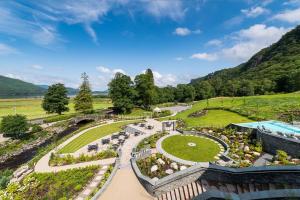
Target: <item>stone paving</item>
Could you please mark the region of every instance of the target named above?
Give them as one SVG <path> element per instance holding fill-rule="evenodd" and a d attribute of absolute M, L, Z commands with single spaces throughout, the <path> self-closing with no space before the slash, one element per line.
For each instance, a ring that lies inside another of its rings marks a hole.
<path fill-rule="evenodd" d="M 106 166 L 102 166 L 101 168 L 93 179 L 85 188 L 75 199 L 76 200 L 84 200 L 88 198 L 91 193 L 95 190 L 100 183 L 103 178 L 103 177 L 105 173 L 108 168 L 108 165 L 104 165 Z"/>

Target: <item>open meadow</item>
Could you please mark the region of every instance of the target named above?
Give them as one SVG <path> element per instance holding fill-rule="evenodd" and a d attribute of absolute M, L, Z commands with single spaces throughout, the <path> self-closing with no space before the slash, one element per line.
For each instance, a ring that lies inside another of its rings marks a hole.
<path fill-rule="evenodd" d="M 284 114 L 290 113 L 292 111 L 300 110 L 300 92 L 283 94 L 269 95 L 255 96 L 243 97 L 225 97 L 211 98 L 213 99 L 199 101 L 193 104 L 192 108 L 176 115 L 173 119 L 182 119 L 186 123 L 187 127 L 207 126 L 211 126 L 220 127 L 228 125 L 230 123 L 238 123 L 247 121 L 251 121 L 251 119 L 264 120 L 275 119 L 279 119 Z M 190 117 L 189 115 L 197 111 L 201 110 L 207 108 L 214 110 L 208 110 L 207 115 L 199 117 Z M 218 109 L 226 109 L 224 110 L 216 110 Z"/>
<path fill-rule="evenodd" d="M 26 115 L 28 119 L 33 119 L 51 116 L 55 114 L 48 114 L 43 110 L 41 106 L 42 100 L 41 98 L 23 98 L 21 99 L 0 99 L 0 118 L 7 115 L 16 113 Z M 110 99 L 104 99 L 96 98 L 98 99 L 94 99 L 94 109 L 103 109 L 111 106 L 112 105 Z M 71 99 L 69 105 L 69 112 L 65 112 L 64 114 L 68 114 L 75 113 L 73 99 Z"/>

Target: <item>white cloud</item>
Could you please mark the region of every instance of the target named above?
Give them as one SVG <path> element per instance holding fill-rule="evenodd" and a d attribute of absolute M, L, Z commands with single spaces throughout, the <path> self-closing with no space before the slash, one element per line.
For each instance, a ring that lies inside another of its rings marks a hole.
<path fill-rule="evenodd" d="M 200 34 L 201 32 L 201 30 L 200 29 L 192 30 L 189 29 L 185 27 L 179 27 L 175 29 L 173 33 L 174 34 L 180 36 L 186 36 L 192 34 Z"/>
<path fill-rule="evenodd" d="M 201 53 L 198 53 L 194 54 L 189 58 L 196 59 L 210 61 L 214 61 L 218 59 L 218 58 L 217 54 Z"/>
<path fill-rule="evenodd" d="M 206 45 L 211 46 L 217 46 L 218 47 L 222 45 L 222 41 L 217 39 L 215 39 L 208 41 L 206 44 Z"/>
<path fill-rule="evenodd" d="M 17 50 L 14 48 L 5 44 L 1 43 L 0 44 L 0 55 L 5 55 L 17 53 Z"/>
<path fill-rule="evenodd" d="M 140 0 L 140 1 L 142 5 L 148 13 L 158 18 L 165 17 L 167 17 L 175 21 L 179 21 L 183 19 L 185 14 L 185 10 L 183 8 L 182 1 L 180 0 L 174 0 L 170 1 L 166 0 Z"/>
<path fill-rule="evenodd" d="M 35 65 L 32 65 L 32 68 L 39 70 L 43 69 L 43 66 L 37 64 L 33 64 Z"/>
<path fill-rule="evenodd" d="M 162 87 L 169 85 L 175 86 L 177 84 L 177 80 L 178 81 L 176 76 L 172 74 L 160 74 L 159 72 L 155 71 L 153 71 L 153 75 L 155 83 L 157 86 Z"/>
<path fill-rule="evenodd" d="M 300 23 L 300 8 L 296 8 L 298 9 L 290 10 L 286 10 L 274 16 L 273 19 L 275 19 L 286 22 L 291 23 Z"/>
<path fill-rule="evenodd" d="M 115 74 L 119 72 L 119 73 L 126 74 L 126 72 L 122 69 L 119 68 L 113 69 L 103 66 L 99 66 L 95 68 L 97 69 L 96 70 L 100 72 L 100 75 L 97 76 L 98 79 L 100 79 L 100 82 L 98 80 L 94 80 L 95 84 L 98 88 L 107 88 L 107 85 L 115 75 Z M 97 83 L 98 81 L 99 83 Z"/>
<path fill-rule="evenodd" d="M 173 34 L 181 36 L 185 36 L 191 34 L 191 31 L 187 28 L 180 27 L 176 28 L 174 32 L 173 33 Z"/>
<path fill-rule="evenodd" d="M 252 7 L 249 9 L 242 9 L 241 12 L 247 16 L 245 17 L 250 17 L 252 18 L 257 17 L 263 14 L 270 13 L 268 12 L 270 11 L 265 8 L 258 6 L 256 7 Z"/>
<path fill-rule="evenodd" d="M 281 27 L 270 26 L 268 27 L 263 24 L 257 24 L 245 29 L 241 30 L 235 34 L 233 38 L 236 42 L 233 46 L 223 49 L 219 54 L 224 57 L 232 60 L 239 61 L 244 61 L 250 58 L 254 54 L 260 50 L 278 41 L 289 29 Z"/>
<path fill-rule="evenodd" d="M 9 73 L 5 75 L 5 76 L 9 78 L 22 80 L 23 79 L 22 76 L 16 74 Z"/>

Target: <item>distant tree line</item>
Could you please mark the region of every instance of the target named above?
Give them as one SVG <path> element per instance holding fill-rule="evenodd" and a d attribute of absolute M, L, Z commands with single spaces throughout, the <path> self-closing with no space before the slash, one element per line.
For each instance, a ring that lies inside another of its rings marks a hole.
<path fill-rule="evenodd" d="M 246 79 L 231 79 L 229 74 L 221 76 L 208 76 L 203 79 L 194 80 L 189 84 L 179 84 L 175 87 L 172 86 L 160 87 L 155 86 L 153 76 L 151 69 L 147 69 L 145 73 L 137 75 L 132 82 L 131 77 L 121 73 L 116 73 L 115 76 L 109 84 L 109 96 L 111 97 L 115 110 L 122 113 L 129 113 L 136 105 L 145 109 L 150 109 L 151 105 L 169 102 L 191 102 L 195 100 L 201 100 L 219 96 L 226 96 L 230 97 L 237 96 L 245 96 L 269 94 L 279 92 L 291 92 L 300 90 L 300 72 L 285 75 L 273 80 L 266 78 L 256 80 Z"/>

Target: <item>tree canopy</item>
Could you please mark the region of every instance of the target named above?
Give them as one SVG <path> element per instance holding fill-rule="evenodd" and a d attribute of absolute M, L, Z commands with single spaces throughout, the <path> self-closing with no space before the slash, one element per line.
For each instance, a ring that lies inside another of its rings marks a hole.
<path fill-rule="evenodd" d="M 61 113 L 69 110 L 68 106 L 69 100 L 69 99 L 67 95 L 67 91 L 64 85 L 59 83 L 57 84 L 51 85 L 44 96 L 42 104 L 42 108 L 48 113 L 52 113 L 63 114 Z"/>
<path fill-rule="evenodd" d="M 134 106 L 134 105 L 133 101 L 135 96 L 135 92 L 133 86 L 133 82 L 132 82 L 130 77 L 121 73 L 117 72 L 119 73 L 116 73 L 114 78 L 111 81 L 108 86 L 109 86 L 109 95 L 112 100 L 114 107 L 117 112 L 123 113 L 127 113 L 131 112 L 131 111 Z"/>
<path fill-rule="evenodd" d="M 92 93 L 90 85 L 88 78 L 88 75 L 85 73 L 83 73 L 81 77 L 83 81 L 80 87 L 79 86 L 79 91 L 75 98 L 74 99 L 75 106 L 74 107 L 76 111 L 85 112 L 89 112 L 93 110 L 93 102 Z"/>

